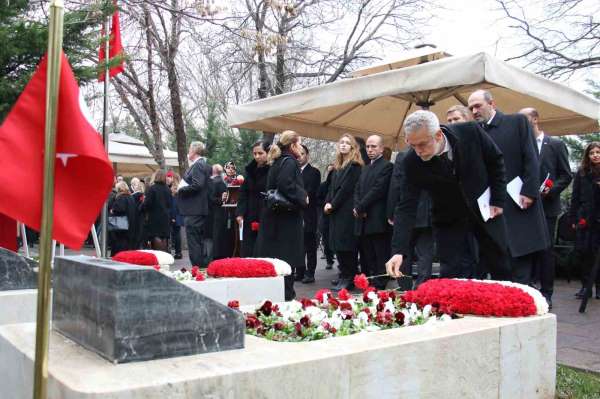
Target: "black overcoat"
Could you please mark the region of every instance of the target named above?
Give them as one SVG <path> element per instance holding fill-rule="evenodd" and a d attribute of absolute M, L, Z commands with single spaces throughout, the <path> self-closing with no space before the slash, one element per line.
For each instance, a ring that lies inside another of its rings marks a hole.
<path fill-rule="evenodd" d="M 558 217 L 561 212 L 560 194 L 567 188 L 572 179 L 572 175 L 569 164 L 568 157 L 568 151 L 564 142 L 558 139 L 544 135 L 540 154 L 540 187 L 548 175 L 553 182 L 553 186 L 546 195 L 542 197 L 542 201 L 544 212 L 546 217 Z"/>
<path fill-rule="evenodd" d="M 297 209 L 293 211 L 275 213 L 271 209 L 264 207 L 262 211 L 261 224 L 258 235 L 255 251 L 256 256 L 282 259 L 295 268 L 304 266 L 304 241 L 302 211 L 306 206 L 307 195 L 304 189 L 299 167 L 297 161 L 291 154 L 285 152 L 274 161 L 269 170 L 267 180 L 267 190 L 276 189 L 290 201 L 296 205 Z"/>
<path fill-rule="evenodd" d="M 334 252 L 353 251 L 357 251 L 358 247 L 357 238 L 355 234 L 355 219 L 353 215 L 354 202 L 353 198 L 353 194 L 361 173 L 361 166 L 353 161 L 343 168 L 332 172 L 332 176 L 326 203 L 332 204 L 332 210 L 329 216 L 329 233 L 330 247 Z"/>
<path fill-rule="evenodd" d="M 304 228 L 304 232 L 309 233 L 316 233 L 318 222 L 318 211 L 323 207 L 319 207 L 318 194 L 319 188 L 321 181 L 321 174 L 319 170 L 308 163 L 301 172 L 304 188 L 309 198 L 309 206 L 303 211 Z"/>
<path fill-rule="evenodd" d="M 215 224 L 221 225 L 225 218 L 225 211 L 222 206 L 222 194 L 227 191 L 227 186 L 223 180 L 222 176 L 213 176 L 210 181 L 211 188 L 209 200 L 209 212 L 205 224 L 206 225 L 204 233 L 205 238 L 215 239 L 219 239 L 218 235 L 215 231 Z"/>
<path fill-rule="evenodd" d="M 358 217 L 355 221 L 355 234 L 359 236 L 364 235 L 383 234 L 391 231 L 390 226 L 387 221 L 387 200 L 392 172 L 393 170 L 393 165 L 383 157 L 380 157 L 372 163 L 364 166 L 354 192 L 354 207 L 359 215 L 366 214 L 366 217 Z"/>
<path fill-rule="evenodd" d="M 598 240 L 597 236 L 600 231 L 600 206 L 599 204 L 600 186 L 594 182 L 593 174 L 589 173 L 582 174 L 581 172 L 577 172 L 574 179 L 569 214 L 570 222 L 576 226 L 576 249 L 586 251 L 597 250 Z M 580 226 L 578 222 L 582 219 L 586 220 L 585 226 Z M 600 176 L 597 178 L 600 183 Z"/>
<path fill-rule="evenodd" d="M 534 199 L 533 205 L 524 211 L 508 196 L 504 210 L 505 220 L 507 228 L 509 249 L 511 257 L 517 257 L 529 254 L 548 248 L 550 243 L 539 192 L 540 181 L 538 152 L 531 126 L 525 116 L 521 114 L 515 114 L 505 115 L 498 110 L 490 123 L 484 126 L 487 132 L 503 154 L 506 173 L 506 184 L 510 182 L 518 175 L 524 183 L 520 194 Z"/>
<path fill-rule="evenodd" d="M 141 208 L 146 218 L 146 222 L 144 226 L 144 235 L 147 239 L 151 239 L 155 237 L 166 238 L 170 238 L 170 209 L 172 201 L 171 198 L 171 192 L 164 182 L 156 182 L 146 192 Z"/>
<path fill-rule="evenodd" d="M 458 203 L 450 200 L 449 193 L 444 188 L 448 183 L 445 177 L 436 173 L 439 156 L 429 161 L 422 161 L 411 148 L 403 160 L 405 175 L 401 183 L 402 195 L 396 206 L 392 244 L 392 253 L 405 255 L 409 253 L 411 231 L 415 224 L 421 189 L 429 192 L 432 202 L 432 224 L 451 224 L 460 218 L 469 217 L 473 222 L 481 225 L 488 234 L 500 248 L 507 248 L 505 223 L 502 216 L 484 222 L 477 201 L 489 186 L 491 192 L 490 205 L 503 208 L 506 201 L 505 176 L 502 153 L 490 138 L 476 123 L 470 122 L 441 127 L 452 147 L 456 181 L 459 190 Z"/>
<path fill-rule="evenodd" d="M 111 233 L 112 239 L 111 246 L 113 256 L 117 253 L 124 250 L 136 249 L 137 244 L 138 224 L 138 208 L 133 197 L 129 194 L 118 194 L 115 198 L 109 211 L 111 216 L 127 216 L 128 219 L 129 229 L 124 231 L 112 231 Z"/>
<path fill-rule="evenodd" d="M 244 229 L 250 228 L 250 223 L 254 221 L 259 222 L 264 202 L 264 197 L 261 193 L 266 192 L 266 187 L 267 177 L 269 169 L 268 165 L 258 167 L 256 161 L 252 160 L 245 168 L 244 182 L 241 186 L 236 211 L 236 216 L 243 216 L 245 224 Z"/>
<path fill-rule="evenodd" d="M 184 216 L 204 216 L 208 215 L 210 207 L 211 188 L 210 179 L 212 172 L 212 167 L 206 163 L 205 158 L 201 158 L 194 162 L 183 175 L 183 179 L 188 185 L 179 189 L 177 193 L 178 197 L 178 206 L 180 214 Z"/>

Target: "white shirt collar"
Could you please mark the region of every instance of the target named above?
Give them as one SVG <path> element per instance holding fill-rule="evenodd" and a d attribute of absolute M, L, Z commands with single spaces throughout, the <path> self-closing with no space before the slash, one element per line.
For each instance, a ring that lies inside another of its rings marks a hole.
<path fill-rule="evenodd" d="M 445 144 L 443 150 L 436 156 L 439 156 L 447 152 L 448 154 L 448 159 L 452 161 L 453 159 L 453 151 L 451 145 L 450 145 L 446 135 L 444 134 L 443 133 Z"/>
<path fill-rule="evenodd" d="M 301 171 L 302 173 L 303 171 L 309 164 L 308 161 L 305 165 L 300 167 Z"/>
<path fill-rule="evenodd" d="M 492 121 L 496 115 L 496 110 L 493 110 L 493 113 L 489 120 L 487 122 L 488 125 L 491 124 Z"/>
<path fill-rule="evenodd" d="M 370 161 L 370 164 L 372 164 L 383 156 L 383 154 L 380 154 L 378 157 Z"/>

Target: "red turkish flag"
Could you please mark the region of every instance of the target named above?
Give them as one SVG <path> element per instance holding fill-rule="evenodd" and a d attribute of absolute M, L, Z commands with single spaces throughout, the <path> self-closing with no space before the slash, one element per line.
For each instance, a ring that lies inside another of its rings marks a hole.
<path fill-rule="evenodd" d="M 17 250 L 17 222 L 14 220 L 0 213 L 0 247 L 16 252 Z"/>
<path fill-rule="evenodd" d="M 109 40 L 109 60 L 113 60 L 117 57 L 121 57 L 118 63 L 109 69 L 109 79 L 124 71 L 124 62 L 123 57 L 124 49 L 121 40 L 119 16 L 118 8 L 116 0 L 113 1 L 115 9 L 112 18 L 112 23 L 111 32 Z M 99 81 L 103 82 L 105 73 L 104 69 L 105 51 L 105 43 L 101 43 L 99 51 L 99 64 L 102 68 L 99 74 Z M 102 30 L 102 36 L 104 36 L 104 27 Z"/>
<path fill-rule="evenodd" d="M 101 137 L 91 124 L 74 75 L 66 57 L 63 52 L 60 74 L 56 145 L 54 222 L 52 238 L 74 249 L 81 247 L 111 189 L 113 181 L 113 170 L 103 145 Z M 43 190 L 44 154 L 45 132 L 47 57 L 45 56 L 9 114 L 0 128 L 0 170 L 0 212 L 39 231 L 41 222 Z"/>

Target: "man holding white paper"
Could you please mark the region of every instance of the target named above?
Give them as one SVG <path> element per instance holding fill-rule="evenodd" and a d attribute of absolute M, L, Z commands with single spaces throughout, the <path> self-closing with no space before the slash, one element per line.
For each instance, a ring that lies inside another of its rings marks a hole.
<path fill-rule="evenodd" d="M 547 248 L 550 244 L 543 211 L 539 197 L 539 161 L 531 126 L 525 116 L 520 114 L 504 114 L 497 110 L 495 102 L 490 92 L 483 90 L 477 90 L 468 98 L 468 105 L 474 116 L 502 152 L 504 157 L 508 198 L 504 210 L 506 226 L 508 234 L 508 245 L 511 258 L 512 280 L 524 284 L 529 284 L 531 280 L 533 257 L 536 252 Z"/>
<path fill-rule="evenodd" d="M 475 236 L 479 244 L 481 260 L 488 265 L 494 279 L 503 280 L 510 279 L 510 269 L 508 259 L 506 229 L 502 213 L 506 203 L 505 176 L 502 154 L 495 144 L 475 122 L 441 126 L 435 114 L 428 111 L 417 111 L 407 117 L 403 127 L 407 143 L 411 148 L 403 159 L 404 176 L 399 183 L 402 194 L 396 204 L 392 245 L 392 257 L 386 264 L 387 273 L 393 277 L 400 277 L 400 267 L 404 258 L 409 252 L 411 232 L 414 226 L 421 189 L 429 192 L 432 202 L 432 221 L 437 242 L 441 268 L 440 277 L 463 277 L 461 267 L 465 238 L 470 232 Z M 489 198 L 483 207 L 490 219 L 484 221 L 480 204 L 478 200 L 489 188 Z"/>

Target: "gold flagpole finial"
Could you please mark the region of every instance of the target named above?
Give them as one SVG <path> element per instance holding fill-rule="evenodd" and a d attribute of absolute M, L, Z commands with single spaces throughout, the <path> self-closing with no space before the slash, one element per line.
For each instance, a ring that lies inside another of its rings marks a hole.
<path fill-rule="evenodd" d="M 56 157 L 56 129 L 57 121 L 63 34 L 64 5 L 62 0 L 52 0 L 50 7 L 49 32 L 47 58 L 46 105 L 45 132 L 44 177 L 43 203 L 40 233 L 40 263 L 38 281 L 36 338 L 34 374 L 34 384 L 33 399 L 46 399 L 47 394 L 49 333 L 50 295 L 50 284 L 52 253 L 52 237 L 54 198 L 54 169 Z"/>

